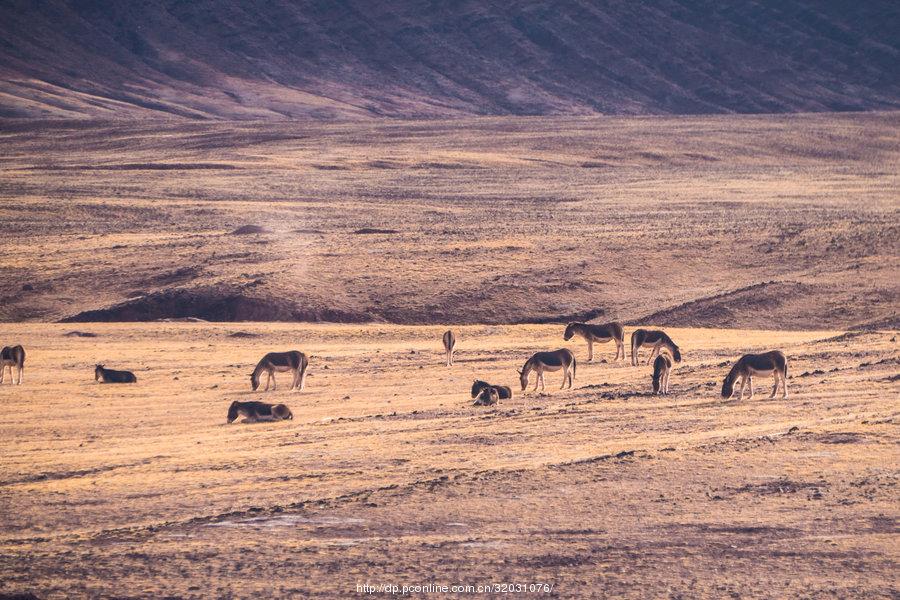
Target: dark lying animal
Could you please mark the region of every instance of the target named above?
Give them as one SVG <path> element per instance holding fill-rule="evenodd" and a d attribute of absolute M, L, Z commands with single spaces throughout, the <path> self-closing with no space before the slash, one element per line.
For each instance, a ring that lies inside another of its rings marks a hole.
<path fill-rule="evenodd" d="M 4 379 L 4 373 L 7 367 L 9 368 L 11 384 L 21 384 L 24 367 L 25 357 L 25 349 L 20 345 L 3 347 L 0 351 L 0 384 Z M 16 367 L 17 375 L 17 379 L 14 380 L 13 367 Z"/>
<path fill-rule="evenodd" d="M 737 361 L 724 379 L 721 394 L 723 398 L 728 399 L 733 395 L 735 382 L 739 377 L 741 380 L 739 400 L 742 400 L 745 384 L 749 383 L 750 396 L 752 400 L 753 392 L 752 375 L 774 375 L 774 386 L 769 398 L 774 398 L 780 381 L 782 385 L 782 397 L 787 398 L 787 363 L 785 355 L 779 351 L 770 351 L 762 354 L 748 354 L 743 356 Z"/>
<path fill-rule="evenodd" d="M 473 405 L 476 406 L 488 406 L 497 404 L 499 400 L 499 395 L 497 387 L 489 386 L 481 389 Z"/>
<path fill-rule="evenodd" d="M 110 369 L 106 369 L 103 365 L 99 364 L 95 366 L 95 379 L 103 383 L 137 383 L 137 378 L 131 371 L 123 371 Z"/>
<path fill-rule="evenodd" d="M 497 391 L 499 399 L 511 399 L 513 395 L 510 387 L 506 386 L 496 386 L 480 380 L 474 380 L 471 391 L 471 397 L 474 399 L 478 397 L 484 388 L 493 388 Z"/>
<path fill-rule="evenodd" d="M 289 408 L 283 404 L 272 404 L 255 401 L 244 402 L 234 401 L 229 408 L 227 418 L 227 423 L 231 423 L 240 416 L 244 417 L 247 422 L 286 420 L 293 420 L 293 415 Z"/>

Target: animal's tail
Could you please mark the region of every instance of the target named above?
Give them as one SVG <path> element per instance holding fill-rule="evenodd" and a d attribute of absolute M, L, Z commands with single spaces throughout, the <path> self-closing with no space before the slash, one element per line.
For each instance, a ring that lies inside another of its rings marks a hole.
<path fill-rule="evenodd" d="M 788 377 L 788 362 L 786 357 L 785 357 L 783 374 L 785 382 Z"/>
<path fill-rule="evenodd" d="M 574 386 L 574 381 L 576 374 L 576 367 L 577 361 L 573 354 L 572 371 L 572 382 Z"/>

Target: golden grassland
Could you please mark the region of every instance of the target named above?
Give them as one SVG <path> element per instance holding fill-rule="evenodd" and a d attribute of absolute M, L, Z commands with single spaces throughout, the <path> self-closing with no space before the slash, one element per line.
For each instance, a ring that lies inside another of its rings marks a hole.
<path fill-rule="evenodd" d="M 898 528 L 898 347 L 895 331 L 850 332 L 670 329 L 686 358 L 673 372 L 671 396 L 650 395 L 650 367 L 611 362 L 613 345 L 595 347 L 595 363 L 588 364 L 584 342 L 563 342 L 561 325 L 494 325 L 455 327 L 459 340 L 455 366 L 443 366 L 441 326 L 164 323 L 140 324 L 23 324 L 3 326 L 3 343 L 23 342 L 28 352 L 23 386 L 0 385 L 0 508 L 0 593 L 32 591 L 40 597 L 141 597 L 352 596 L 360 583 L 429 584 L 550 583 L 555 597 L 891 597 L 897 595 Z M 753 400 L 721 400 L 718 389 L 730 362 L 743 353 L 778 347 L 789 356 L 789 397 L 768 399 L 771 380 L 757 381 Z M 286 374 L 276 392 L 250 392 L 248 373 L 263 352 L 296 348 L 312 356 L 306 390 L 290 393 Z M 572 347 L 579 359 L 574 390 L 559 391 L 560 374 L 547 374 L 547 393 L 519 393 L 515 371 L 534 350 Z M 295 413 L 293 422 L 225 425 L 227 406 L 236 399 L 287 403 Z M 472 407 L 468 389 L 474 377 L 515 386 L 515 398 L 490 408 Z M 137 385 L 101 385 L 92 379 L 95 362 L 136 371 Z"/>
<path fill-rule="evenodd" d="M 0 297 L 0 321 L 52 321 L 70 317 L 119 321 L 193 315 L 207 320 L 385 322 L 410 324 L 543 322 L 593 318 L 683 326 L 768 329 L 897 328 L 900 263 L 897 196 L 900 131 L 898 113 L 769 116 L 496 118 L 348 123 L 284 122 L 0 122 Z M 259 225 L 265 233 L 231 235 L 244 225 Z M 368 228 L 389 233 L 357 233 Z"/>

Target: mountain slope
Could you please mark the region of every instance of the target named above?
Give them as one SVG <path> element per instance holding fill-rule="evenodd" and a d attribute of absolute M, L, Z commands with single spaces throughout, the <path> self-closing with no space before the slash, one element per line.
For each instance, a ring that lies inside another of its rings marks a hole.
<path fill-rule="evenodd" d="M 852 4 L 770 0 L 740 3 L 663 0 L 601 4 L 580 0 L 552 3 L 530 0 L 513 3 L 488 0 L 445 3 L 422 0 L 299 0 L 113 2 L 92 0 L 11 0 L 0 3 L 0 117 L 93 117 L 178 116 L 198 118 L 374 117 L 425 117 L 476 114 L 665 114 L 747 112 L 833 111 L 900 108 L 900 84 L 896 75 L 900 10 L 895 2 L 879 1 Z"/>

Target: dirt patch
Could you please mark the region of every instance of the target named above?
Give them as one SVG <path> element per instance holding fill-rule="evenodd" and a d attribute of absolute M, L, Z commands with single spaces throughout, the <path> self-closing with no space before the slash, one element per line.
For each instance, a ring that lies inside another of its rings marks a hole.
<path fill-rule="evenodd" d="M 353 230 L 353 234 L 358 235 L 385 234 L 396 234 L 401 233 L 397 230 L 391 229 L 365 228 L 361 228 L 354 231 Z"/>
<path fill-rule="evenodd" d="M 748 484 L 735 489 L 735 493 L 750 493 L 762 496 L 781 494 L 794 494 L 806 490 L 810 490 L 819 491 L 826 484 L 819 482 L 799 482 L 786 479 L 777 479 L 779 480 L 770 481 L 757 484 Z"/>
<path fill-rule="evenodd" d="M 261 335 L 248 332 L 242 331 L 235 332 L 231 333 L 226 337 L 243 339 L 248 338 L 254 338 L 259 337 Z"/>
<path fill-rule="evenodd" d="M 79 171 L 83 170 L 94 171 L 111 171 L 172 170 L 234 170 L 239 168 L 234 165 L 223 163 L 126 163 L 122 164 L 98 165 L 57 165 L 35 166 L 30 167 L 26 170 L 41 171 Z"/>
<path fill-rule="evenodd" d="M 98 337 L 98 335 L 94 333 L 74 330 L 63 334 L 65 338 L 66 337 L 92 338 Z"/>
<path fill-rule="evenodd" d="M 60 322 L 142 322 L 166 319 L 199 319 L 216 322 L 253 321 L 340 322 L 358 323 L 374 320 L 370 314 L 323 308 L 310 308 L 305 304 L 282 298 L 249 295 L 244 290 L 233 287 L 219 286 L 168 289 L 104 308 L 85 311 L 66 318 Z"/>
<path fill-rule="evenodd" d="M 230 232 L 231 235 L 243 235 L 262 234 L 271 233 L 271 230 L 261 226 L 257 225 L 247 224 L 249 225 L 244 225 Z"/>

